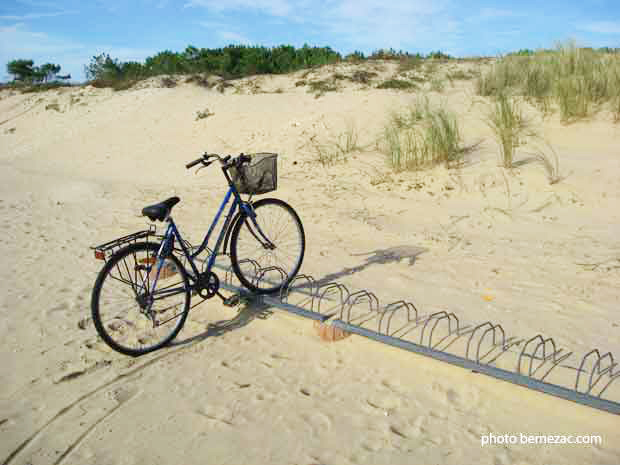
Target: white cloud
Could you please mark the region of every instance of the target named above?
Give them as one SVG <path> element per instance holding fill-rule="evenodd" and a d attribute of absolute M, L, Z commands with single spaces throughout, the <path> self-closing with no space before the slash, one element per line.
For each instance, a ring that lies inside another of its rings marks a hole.
<path fill-rule="evenodd" d="M 577 25 L 577 29 L 582 31 L 594 33 L 598 34 L 615 35 L 617 34 L 620 35 L 620 21 L 593 21 L 582 23 Z"/>
<path fill-rule="evenodd" d="M 83 45 L 72 41 L 52 37 L 45 33 L 31 31 L 22 23 L 18 23 L 8 26 L 0 27 L 0 56 L 26 57 L 32 55 L 42 56 L 75 51 L 84 49 Z"/>
<path fill-rule="evenodd" d="M 228 44 L 242 44 L 247 45 L 252 43 L 248 38 L 241 34 L 236 32 L 230 31 L 218 31 L 217 35 L 220 39 Z"/>
<path fill-rule="evenodd" d="M 351 44 L 363 48 L 380 47 L 408 48 L 412 47 L 429 48 L 446 48 L 452 46 L 458 32 L 459 26 L 457 22 L 449 17 L 449 1 L 441 0 L 433 2 L 394 0 L 390 2 L 371 0 L 343 0 L 337 2 L 334 6 L 321 12 L 316 24 Z"/>
<path fill-rule="evenodd" d="M 477 23 L 490 22 L 494 20 L 498 20 L 510 18 L 522 18 L 526 15 L 522 12 L 513 10 L 494 8 L 485 7 L 476 12 L 470 16 L 465 18 L 465 22 L 470 23 Z"/>
<path fill-rule="evenodd" d="M 347 43 L 352 47 L 369 50 L 374 47 L 421 48 L 445 49 L 455 47 L 459 41 L 459 22 L 451 18 L 452 0 L 438 0 L 431 2 L 423 0 L 321 0 L 317 1 L 305 0 L 229 0 L 224 2 L 213 0 L 189 0 L 184 7 L 202 7 L 217 14 L 247 10 L 258 11 L 271 17 L 308 25 L 315 35 L 334 37 Z"/>
<path fill-rule="evenodd" d="M 241 44 L 248 45 L 254 43 L 243 34 L 237 31 L 235 27 L 222 22 L 210 21 L 199 21 L 198 24 L 214 33 L 219 40 L 227 45 L 232 44 Z"/>
<path fill-rule="evenodd" d="M 203 7 L 215 12 L 249 10 L 261 11 L 273 16 L 289 16 L 293 11 L 293 6 L 288 0 L 228 0 L 224 1 L 218 0 L 190 0 L 184 4 L 184 8 Z"/>
<path fill-rule="evenodd" d="M 70 14 L 74 14 L 77 12 L 71 11 L 58 11 L 60 12 L 44 13 L 33 13 L 21 15 L 0 15 L 0 20 L 15 21 L 25 21 L 29 20 L 45 18 L 50 17 L 55 17 Z"/>

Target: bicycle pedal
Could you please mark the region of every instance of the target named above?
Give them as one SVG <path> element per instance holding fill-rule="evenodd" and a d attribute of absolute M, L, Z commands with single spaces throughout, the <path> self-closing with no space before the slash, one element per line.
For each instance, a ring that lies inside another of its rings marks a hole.
<path fill-rule="evenodd" d="M 225 306 L 229 307 L 233 307 L 239 305 L 240 301 L 240 296 L 236 294 L 234 294 L 222 300 L 222 302 Z"/>

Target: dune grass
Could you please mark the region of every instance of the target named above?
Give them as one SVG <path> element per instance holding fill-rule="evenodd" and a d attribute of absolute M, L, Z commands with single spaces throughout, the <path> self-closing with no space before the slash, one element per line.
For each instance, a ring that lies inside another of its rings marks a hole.
<path fill-rule="evenodd" d="M 331 166 L 341 162 L 347 162 L 349 154 L 364 150 L 364 147 L 359 144 L 359 133 L 356 124 L 350 120 L 346 122 L 345 130 L 336 134 L 331 134 L 325 141 L 318 141 L 316 136 L 310 139 L 310 145 L 315 155 L 315 161 L 324 166 Z"/>
<path fill-rule="evenodd" d="M 444 89 L 445 88 L 445 84 L 443 80 L 439 77 L 437 76 L 433 76 L 430 81 L 430 89 L 433 91 L 441 93 Z"/>
<path fill-rule="evenodd" d="M 509 97 L 504 94 L 500 94 L 492 105 L 488 113 L 486 122 L 491 129 L 498 144 L 500 149 L 500 165 L 506 168 L 511 168 L 514 163 L 514 157 L 515 151 L 524 137 L 532 133 L 522 113 L 520 105 L 516 98 Z"/>
<path fill-rule="evenodd" d="M 549 108 L 549 103 L 556 103 L 562 121 L 566 123 L 590 116 L 598 111 L 606 104 L 612 105 L 612 111 L 616 110 L 615 99 L 620 93 L 620 54 L 611 52 L 580 48 L 573 42 L 560 44 L 553 50 L 547 50 L 525 55 L 514 55 L 502 57 L 485 73 L 477 79 L 477 92 L 484 96 L 498 96 L 502 94 L 520 95 L 538 105 L 544 110 Z"/>
<path fill-rule="evenodd" d="M 500 166 L 509 169 L 515 167 L 515 154 L 518 147 L 526 144 L 535 152 L 526 152 L 533 157 L 528 160 L 533 161 L 541 165 L 550 184 L 555 184 L 562 179 L 559 168 L 559 158 L 551 145 L 547 143 L 524 116 L 518 98 L 499 94 L 490 108 L 488 113 L 486 122 L 492 131 L 500 150 Z"/>
<path fill-rule="evenodd" d="M 552 185 L 560 182 L 563 178 L 560 173 L 559 162 L 559 158 L 556 153 L 550 145 L 547 145 L 546 149 L 541 147 L 534 155 L 534 159 L 542 166 L 548 181 Z"/>
<path fill-rule="evenodd" d="M 427 100 L 419 100 L 404 112 L 391 114 L 385 127 L 378 145 L 380 149 L 386 156 L 391 167 L 396 171 L 413 171 L 423 169 L 442 164 L 451 167 L 459 166 L 462 162 L 466 151 L 462 144 L 462 140 L 456 115 L 443 107 L 432 107 Z"/>

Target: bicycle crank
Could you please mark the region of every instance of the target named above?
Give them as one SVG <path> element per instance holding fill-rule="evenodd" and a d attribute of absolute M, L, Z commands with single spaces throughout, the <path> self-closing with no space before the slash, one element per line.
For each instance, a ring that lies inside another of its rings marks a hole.
<path fill-rule="evenodd" d="M 200 274 L 194 289 L 194 291 L 204 299 L 209 299 L 215 296 L 218 292 L 220 285 L 219 279 L 215 273 L 211 272 L 206 272 Z"/>

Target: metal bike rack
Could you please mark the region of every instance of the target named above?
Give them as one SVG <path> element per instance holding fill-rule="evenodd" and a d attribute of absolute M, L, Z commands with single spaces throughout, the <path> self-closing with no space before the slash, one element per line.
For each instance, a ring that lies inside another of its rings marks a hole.
<path fill-rule="evenodd" d="M 227 271 L 221 287 L 244 297 L 300 316 L 331 325 L 348 333 L 352 333 L 521 386 L 615 414 L 620 414 L 620 402 L 603 396 L 620 376 L 620 370 L 612 354 L 593 349 L 571 363 L 573 352 L 559 347 L 554 339 L 540 334 L 528 339 L 507 336 L 505 329 L 499 324 L 488 321 L 475 325 L 464 325 L 454 313 L 445 311 L 436 312 L 423 316 L 412 302 L 398 301 L 382 307 L 376 295 L 367 290 L 351 292 L 342 284 L 335 282 L 322 283 L 307 275 L 298 275 L 276 295 L 256 295 L 233 283 L 234 274 L 231 268 L 215 264 L 217 268 Z M 266 278 L 268 272 L 277 272 L 284 279 L 287 273 L 276 267 L 261 268 L 254 261 L 254 284 L 270 280 Z M 545 381 L 547 377 L 557 373 L 559 369 L 570 374 L 563 379 L 573 379 L 575 384 L 563 385 Z M 511 369 L 498 366 L 498 361 L 510 354 L 516 362 Z M 290 303 L 292 294 L 300 296 L 299 302 Z M 620 398 L 620 389 L 615 389 L 616 398 Z M 460 343 L 460 349 L 452 348 Z"/>

